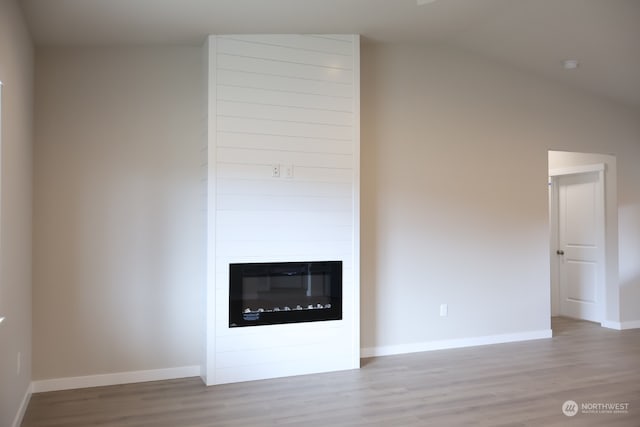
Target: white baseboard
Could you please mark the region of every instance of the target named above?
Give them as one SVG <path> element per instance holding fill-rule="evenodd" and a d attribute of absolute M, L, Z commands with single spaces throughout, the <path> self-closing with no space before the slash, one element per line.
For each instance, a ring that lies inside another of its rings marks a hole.
<path fill-rule="evenodd" d="M 126 372 L 86 376 L 61 378 L 35 381 L 32 382 L 32 392 L 36 393 L 74 389 L 114 385 L 132 383 L 164 380 L 200 376 L 201 372 L 201 366 L 188 366 L 182 367 L 162 369 Z"/>
<path fill-rule="evenodd" d="M 621 322 L 609 321 L 602 321 L 600 324 L 602 327 L 617 330 L 622 330 L 622 324 Z"/>
<path fill-rule="evenodd" d="M 622 322 L 608 321 L 604 321 L 600 323 L 602 327 L 618 330 L 636 329 L 640 327 L 640 321 L 628 321 Z"/>
<path fill-rule="evenodd" d="M 523 341 L 551 338 L 553 332 L 549 329 L 536 331 L 508 334 L 504 334 L 467 338 L 432 341 L 416 343 L 396 345 L 365 348 L 361 348 L 361 357 L 368 357 L 383 356 L 437 350 L 458 348 Z"/>
<path fill-rule="evenodd" d="M 32 394 L 32 384 L 29 384 L 26 391 L 20 406 L 16 415 L 13 422 L 12 427 L 19 427 L 22 423 L 25 414 Z"/>

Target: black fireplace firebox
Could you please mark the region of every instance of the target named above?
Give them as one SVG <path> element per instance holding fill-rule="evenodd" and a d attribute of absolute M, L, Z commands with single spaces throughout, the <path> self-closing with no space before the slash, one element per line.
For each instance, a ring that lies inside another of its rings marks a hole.
<path fill-rule="evenodd" d="M 342 320 L 342 261 L 316 261 L 312 262 L 289 262 L 230 264 L 229 326 L 234 327 L 333 320 Z"/>

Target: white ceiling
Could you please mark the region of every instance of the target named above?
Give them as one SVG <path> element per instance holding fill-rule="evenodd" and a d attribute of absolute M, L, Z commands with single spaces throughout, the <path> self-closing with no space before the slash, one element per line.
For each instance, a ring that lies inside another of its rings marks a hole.
<path fill-rule="evenodd" d="M 452 45 L 537 74 L 563 82 L 640 110 L 640 0 L 439 0 L 419 7 L 414 0 L 20 0 L 37 46 L 83 46 L 173 44 L 200 45 L 207 34 L 252 33 L 359 33 L 368 42 L 442 43 Z M 571 71 L 562 70 L 563 59 L 576 59 L 580 61 L 579 69 Z"/>

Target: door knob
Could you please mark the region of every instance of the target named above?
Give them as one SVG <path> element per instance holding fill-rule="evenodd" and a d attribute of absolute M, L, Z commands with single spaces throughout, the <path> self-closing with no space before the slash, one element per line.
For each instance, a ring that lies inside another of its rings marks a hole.
<path fill-rule="evenodd" d="M 555 252 L 559 255 L 564 255 L 564 251 L 562 250 L 558 250 Z"/>

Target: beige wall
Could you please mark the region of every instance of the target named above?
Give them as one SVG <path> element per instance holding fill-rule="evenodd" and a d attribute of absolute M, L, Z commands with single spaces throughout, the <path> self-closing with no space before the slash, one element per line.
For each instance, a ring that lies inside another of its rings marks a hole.
<path fill-rule="evenodd" d="M 31 218 L 33 93 L 33 47 L 17 3 L 12 0 L 0 0 L 0 80 L 4 84 L 2 96 L 2 128 L 0 156 L 1 160 L 0 217 L 0 315 L 7 317 L 0 327 L 0 426 L 8 426 L 12 424 L 27 390 L 31 377 Z M 21 353 L 21 373 L 17 374 L 17 354 Z"/>
<path fill-rule="evenodd" d="M 81 49 L 39 49 L 37 53 L 36 92 L 34 306 L 34 380 L 130 371 L 200 365 L 203 330 L 201 304 L 204 275 L 204 204 L 204 185 L 201 181 L 201 50 L 197 48 L 163 48 Z"/>
<path fill-rule="evenodd" d="M 619 320 L 640 320 L 640 268 L 637 261 L 640 250 L 640 167 L 640 124 L 638 113 L 457 50 L 399 45 L 364 44 L 362 51 L 362 308 L 362 347 L 370 348 L 549 329 L 550 303 L 548 242 L 547 157 L 548 149 L 610 153 L 618 157 L 619 245 L 621 312 Z M 202 124 L 200 104 L 200 49 L 182 48 L 142 49 L 44 49 L 38 51 L 35 201 L 34 380 L 199 364 L 202 321 L 199 299 L 203 285 L 199 171 Z M 449 317 L 438 316 L 439 304 L 449 303 Z"/>
<path fill-rule="evenodd" d="M 550 303 L 548 241 L 547 154 L 549 149 L 612 153 L 618 156 L 621 293 L 637 299 L 640 277 L 637 254 L 640 247 L 640 167 L 640 124 L 639 113 L 584 95 L 514 69 L 452 49 L 407 46 L 366 44 L 362 50 L 362 347 L 371 348 L 479 336 L 549 329 Z M 623 303 L 622 319 L 640 319 L 638 304 Z M 449 317 L 439 317 L 439 304 L 449 303 Z"/>

